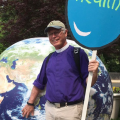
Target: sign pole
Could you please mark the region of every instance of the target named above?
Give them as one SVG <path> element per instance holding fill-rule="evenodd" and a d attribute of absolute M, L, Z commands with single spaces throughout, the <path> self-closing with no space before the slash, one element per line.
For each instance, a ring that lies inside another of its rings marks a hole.
<path fill-rule="evenodd" d="M 92 81 L 93 73 L 91 72 L 89 72 L 88 80 L 87 85 L 85 96 L 85 98 L 82 112 L 82 116 L 81 120 L 86 120 L 86 116 L 88 104 L 90 91 Z M 96 58 L 97 50 L 93 50 L 92 56 L 92 60 L 95 60 Z"/>

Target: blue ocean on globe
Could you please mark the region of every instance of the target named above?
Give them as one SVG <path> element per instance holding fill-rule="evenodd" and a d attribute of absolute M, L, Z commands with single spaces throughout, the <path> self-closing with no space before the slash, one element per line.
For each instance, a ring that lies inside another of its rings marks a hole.
<path fill-rule="evenodd" d="M 35 102 L 35 109 L 34 116 L 29 116 L 29 118 L 23 118 L 22 115 L 22 109 L 26 104 L 30 96 L 31 91 L 33 86 L 33 84 L 32 84 L 37 77 L 38 74 L 41 68 L 43 60 L 47 55 L 55 50 L 53 46 L 49 43 L 48 37 L 40 37 L 36 38 L 31 38 L 20 41 L 14 44 L 5 50 L 0 56 L 0 109 L 0 120 L 45 120 L 45 105 L 46 101 L 45 94 L 45 90 L 42 91 L 37 98 Z M 99 61 L 99 66 L 98 79 L 97 81 L 91 89 L 90 94 L 88 107 L 86 120 L 109 120 L 111 115 L 112 110 L 113 98 L 113 94 L 111 80 L 109 74 L 106 69 L 104 65 L 97 55 L 97 61 Z M 77 47 L 81 47 L 85 51 L 88 56 L 89 59 L 91 59 L 92 53 L 92 51 L 87 49 L 83 48 L 73 41 L 71 40 L 66 40 L 69 44 Z"/>

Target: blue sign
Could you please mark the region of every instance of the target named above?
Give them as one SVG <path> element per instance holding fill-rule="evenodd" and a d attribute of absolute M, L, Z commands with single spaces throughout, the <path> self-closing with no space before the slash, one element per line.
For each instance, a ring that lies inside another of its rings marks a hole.
<path fill-rule="evenodd" d="M 95 50 L 100 49 L 107 46 L 112 43 L 119 38 L 120 38 L 120 0 L 67 0 L 66 13 L 67 22 L 71 33 L 75 41 L 82 46 L 89 49 Z"/>

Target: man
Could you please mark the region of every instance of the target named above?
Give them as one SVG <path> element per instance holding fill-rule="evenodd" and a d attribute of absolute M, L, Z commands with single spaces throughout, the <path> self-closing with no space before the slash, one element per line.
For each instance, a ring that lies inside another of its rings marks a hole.
<path fill-rule="evenodd" d="M 36 80 L 33 82 L 34 86 L 32 90 L 30 98 L 28 101 L 26 106 L 24 107 L 22 111 L 24 116 L 28 117 L 30 113 L 31 114 L 34 115 L 34 107 L 33 105 L 36 98 L 40 91 L 44 89 L 45 85 L 46 87 L 46 97 L 47 101 L 45 105 L 46 115 L 46 120 L 80 120 L 82 112 L 84 96 L 84 87 L 82 86 L 86 86 L 88 79 L 87 79 L 89 71 L 93 71 L 93 77 L 91 87 L 96 82 L 97 78 L 97 73 L 99 64 L 96 60 L 88 61 L 88 58 L 85 52 L 81 49 L 80 52 L 80 62 L 82 78 L 81 79 L 80 74 L 77 69 L 73 56 L 73 51 L 74 47 L 69 45 L 66 40 L 68 31 L 63 23 L 59 21 L 51 21 L 48 25 L 45 30 L 49 38 L 50 43 L 54 46 L 56 50 L 51 56 L 47 65 L 46 67 L 47 56 L 45 59 L 42 66 L 41 71 L 38 76 Z"/>

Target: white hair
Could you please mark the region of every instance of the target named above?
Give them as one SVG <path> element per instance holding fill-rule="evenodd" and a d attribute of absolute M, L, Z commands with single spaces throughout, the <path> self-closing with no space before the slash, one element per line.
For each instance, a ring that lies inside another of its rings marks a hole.
<path fill-rule="evenodd" d="M 64 32 L 62 33 L 65 33 L 66 29 L 67 28 L 62 28 L 60 29 Z"/>

